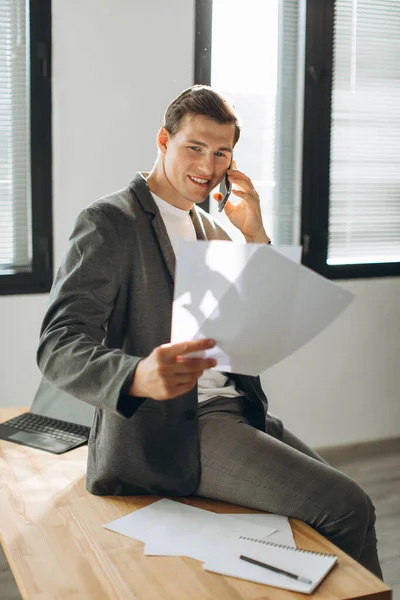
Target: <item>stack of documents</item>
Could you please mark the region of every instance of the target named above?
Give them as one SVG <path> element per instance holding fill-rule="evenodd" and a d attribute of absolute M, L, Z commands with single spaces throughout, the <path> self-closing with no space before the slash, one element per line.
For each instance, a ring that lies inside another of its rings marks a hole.
<path fill-rule="evenodd" d="M 264 244 L 244 244 L 216 240 L 212 241 L 180 242 L 177 254 L 171 336 L 172 343 L 212 337 L 217 342 L 215 347 L 200 354 L 217 359 L 216 370 L 251 375 L 258 375 L 268 368 L 290 355 L 317 335 L 333 321 L 350 303 L 355 295 L 296 262 L 300 257 L 299 247 L 277 247 Z"/>
<path fill-rule="evenodd" d="M 236 540 L 243 536 L 257 537 L 264 539 L 276 532 L 276 527 L 267 525 L 266 522 L 273 524 L 273 520 L 254 519 L 254 517 L 267 517 L 271 515 L 223 515 L 204 510 L 167 499 L 162 499 L 144 508 L 131 513 L 126 516 L 103 525 L 108 529 L 144 542 L 146 555 L 186 556 L 203 561 L 225 554 Z M 286 517 L 275 516 L 282 526 Z M 247 521 L 243 516 L 250 517 Z"/>
<path fill-rule="evenodd" d="M 273 514 L 219 514 L 167 499 L 163 499 L 104 525 L 107 529 L 145 542 L 144 554 L 154 556 L 185 556 L 202 561 L 204 570 L 296 591 L 311 593 L 337 561 L 336 557 L 296 549 L 289 521 L 286 517 Z M 239 557 L 240 555 L 263 562 L 263 566 L 251 564 Z M 291 573 L 290 578 L 281 569 Z"/>

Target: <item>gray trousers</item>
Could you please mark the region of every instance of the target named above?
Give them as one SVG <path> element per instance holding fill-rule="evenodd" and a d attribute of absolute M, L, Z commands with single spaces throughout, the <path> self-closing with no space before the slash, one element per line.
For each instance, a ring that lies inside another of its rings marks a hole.
<path fill-rule="evenodd" d="M 202 475 L 196 495 L 219 500 L 299 519 L 305 522 L 380 578 L 382 574 L 377 553 L 377 541 L 375 533 L 375 510 L 370 498 L 352 479 L 329 465 L 314 451 L 284 428 L 281 440 L 277 438 L 275 432 L 265 433 L 251 426 L 242 414 L 243 398 L 227 398 L 219 397 L 199 404 L 200 441 Z"/>

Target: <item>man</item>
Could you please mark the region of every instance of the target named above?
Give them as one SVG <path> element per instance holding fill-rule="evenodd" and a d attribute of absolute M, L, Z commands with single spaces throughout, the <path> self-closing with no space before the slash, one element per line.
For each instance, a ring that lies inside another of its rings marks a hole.
<path fill-rule="evenodd" d="M 37 361 L 46 378 L 73 396 L 97 406 L 89 442 L 87 488 L 91 493 L 120 495 L 147 494 L 178 496 L 196 494 L 303 519 L 381 577 L 374 528 L 374 509 L 368 496 L 351 480 L 326 464 L 319 456 L 284 428 L 280 420 L 269 414 L 259 378 L 218 372 L 212 359 L 187 357 L 187 353 L 212 347 L 215 340 L 190 341 L 173 345 L 169 344 L 176 245 L 180 239 L 229 239 L 223 229 L 198 206 L 228 173 L 238 204 L 227 202 L 224 212 L 249 242 L 270 243 L 261 219 L 259 198 L 248 176 L 229 166 L 240 131 L 235 112 L 222 96 L 205 86 L 195 86 L 183 92 L 167 108 L 164 124 L 157 135 L 158 157 L 150 174 L 138 173 L 127 188 L 93 203 L 78 216 L 68 249 L 57 274 L 50 297 L 50 304 L 44 319 Z"/>

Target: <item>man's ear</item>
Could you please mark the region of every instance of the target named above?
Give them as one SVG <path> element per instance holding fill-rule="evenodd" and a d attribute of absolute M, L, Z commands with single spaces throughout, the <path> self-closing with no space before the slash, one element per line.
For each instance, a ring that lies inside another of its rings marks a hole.
<path fill-rule="evenodd" d="M 157 145 L 159 150 L 161 154 L 165 155 L 165 154 L 167 150 L 167 146 L 171 136 L 167 129 L 163 126 L 164 127 L 161 127 L 157 135 Z"/>

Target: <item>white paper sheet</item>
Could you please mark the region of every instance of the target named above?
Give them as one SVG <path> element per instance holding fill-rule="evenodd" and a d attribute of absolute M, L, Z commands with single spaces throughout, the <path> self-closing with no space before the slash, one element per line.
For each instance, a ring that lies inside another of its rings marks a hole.
<path fill-rule="evenodd" d="M 302 246 L 298 245 L 275 245 L 272 247 L 274 251 L 279 253 L 298 264 L 300 264 L 301 260 L 302 250 Z"/>
<path fill-rule="evenodd" d="M 154 554 L 189 556 L 198 560 L 207 560 L 223 552 L 227 552 L 232 543 L 242 536 L 267 538 L 276 529 L 230 518 L 226 515 L 221 515 L 167 499 L 162 499 L 144 508 L 140 509 L 112 522 L 106 523 L 103 527 L 144 542 L 154 549 Z"/>
<path fill-rule="evenodd" d="M 257 375 L 294 352 L 318 334 L 344 310 L 353 298 L 353 294 L 296 262 L 294 255 L 286 256 L 272 246 L 261 244 L 243 244 L 216 240 L 191 242 L 182 241 L 178 247 L 172 317 L 171 342 L 175 343 L 193 339 L 214 338 L 218 345 L 200 355 L 217 358 L 216 370 L 253 375 Z"/>
<path fill-rule="evenodd" d="M 296 547 L 290 523 L 288 518 L 280 515 L 272 514 L 219 514 L 220 518 L 228 517 L 227 526 L 229 526 L 232 517 L 236 520 L 243 521 L 257 526 L 257 539 L 265 539 L 273 543 L 279 544 L 295 548 Z M 163 549 L 156 543 L 150 542 L 145 544 L 144 554 L 156 556 L 166 555 L 165 549 Z M 271 528 L 272 532 L 265 538 L 260 537 L 260 532 L 266 527 Z M 171 550 L 167 547 L 167 555 L 171 555 Z"/>
<path fill-rule="evenodd" d="M 232 517 L 246 521 L 262 527 L 266 526 L 276 530 L 268 536 L 268 542 L 279 544 L 296 548 L 296 545 L 290 523 L 287 517 L 275 514 L 230 514 Z"/>

